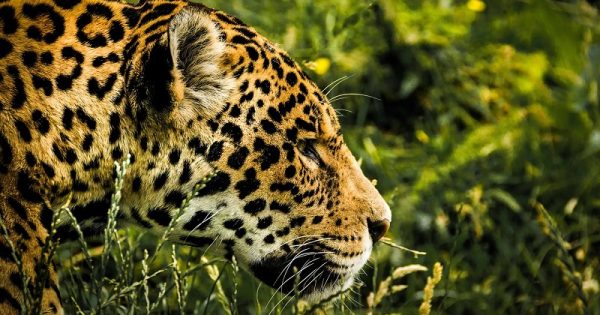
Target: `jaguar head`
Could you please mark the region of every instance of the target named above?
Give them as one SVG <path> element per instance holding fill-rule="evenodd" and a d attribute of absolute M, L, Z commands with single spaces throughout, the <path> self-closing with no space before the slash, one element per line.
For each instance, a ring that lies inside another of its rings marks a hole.
<path fill-rule="evenodd" d="M 184 140 L 199 153 L 195 165 L 209 165 L 217 173 L 190 203 L 180 222 L 182 232 L 181 241 L 197 245 L 213 243 L 213 247 L 232 257 L 263 282 L 285 293 L 297 292 L 307 299 L 315 300 L 328 297 L 349 287 L 370 256 L 373 246 L 388 230 L 391 219 L 390 209 L 373 185 L 365 176 L 344 141 L 336 114 L 327 97 L 286 53 L 242 22 L 221 12 L 199 7 L 186 7 L 171 20 L 165 42 L 168 46 L 172 65 L 169 96 L 173 103 L 168 120 L 182 129 L 195 130 L 196 137 Z"/>

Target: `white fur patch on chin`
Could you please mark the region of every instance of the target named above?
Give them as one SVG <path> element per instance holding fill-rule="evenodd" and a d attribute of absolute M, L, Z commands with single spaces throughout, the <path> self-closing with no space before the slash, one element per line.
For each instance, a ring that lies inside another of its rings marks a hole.
<path fill-rule="evenodd" d="M 354 283 L 354 277 L 352 276 L 346 279 L 345 281 L 336 283 L 337 284 L 322 289 L 322 290 L 315 291 L 302 297 L 305 300 L 311 303 L 318 303 L 328 299 L 335 295 L 339 294 L 340 292 L 345 291 L 351 287 Z"/>
<path fill-rule="evenodd" d="M 354 284 L 356 277 L 367 262 L 371 255 L 373 247 L 370 241 L 365 241 L 363 245 L 365 249 L 361 255 L 353 259 L 352 264 L 352 268 L 350 268 L 346 279 L 338 282 L 337 283 L 306 295 L 302 298 L 312 303 L 316 303 L 330 298 L 335 295 L 347 290 Z M 347 264 L 347 261 L 343 262 L 339 262 L 337 263 Z M 368 235 L 365 239 L 369 239 Z"/>

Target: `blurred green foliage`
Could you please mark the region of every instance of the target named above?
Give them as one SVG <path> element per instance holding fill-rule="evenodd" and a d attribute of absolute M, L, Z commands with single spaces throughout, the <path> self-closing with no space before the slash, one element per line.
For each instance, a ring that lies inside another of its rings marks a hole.
<path fill-rule="evenodd" d="M 274 1 L 240 0 L 222 1 L 210 0 L 203 3 L 232 13 L 287 50 L 322 87 L 344 78 L 328 95 L 340 114 L 346 140 L 370 178 L 375 178 L 394 212 L 391 235 L 396 243 L 428 253 L 415 259 L 410 253 L 379 246 L 362 280 L 366 284 L 348 300 L 343 300 L 338 311 L 364 313 L 367 295 L 397 266 L 417 263 L 430 267 L 439 260 L 444 266 L 444 274 L 433 298 L 433 314 L 600 314 L 600 111 L 599 96 L 600 62 L 600 19 L 598 9 L 584 1 L 516 0 L 479 1 L 422 0 L 290 0 Z M 222 291 L 236 299 L 234 304 L 219 299 L 209 275 L 191 279 L 188 307 L 209 314 L 220 311 L 219 302 L 242 314 L 269 311 L 274 303 L 266 306 L 272 292 L 225 262 L 213 264 L 223 269 Z M 417 314 L 426 278 L 417 273 L 406 278 L 407 289 L 383 299 L 375 313 Z M 181 246 L 176 251 L 187 257 L 179 266 L 200 261 L 201 252 Z M 151 243 L 131 229 L 127 238 L 133 247 Z M 173 252 L 168 250 L 154 264 L 170 264 Z M 146 284 L 151 288 L 161 288 L 159 276 Z M 218 304 L 207 303 L 216 296 Z"/>
<path fill-rule="evenodd" d="M 348 76 L 329 96 L 342 95 L 333 105 L 340 110 L 346 140 L 370 177 L 377 179 L 395 214 L 391 234 L 402 244 L 429 253 L 417 260 L 400 252 L 381 249 L 375 262 L 381 273 L 397 265 L 416 262 L 429 266 L 440 260 L 446 267 L 438 298 L 434 302 L 434 312 L 466 314 L 555 314 L 600 313 L 599 279 L 600 275 L 600 111 L 598 96 L 600 73 L 600 21 L 597 9 L 583 1 L 528 0 L 524 1 L 381 0 L 373 1 L 327 0 L 250 1 L 234 0 L 226 3 L 208 0 L 207 4 L 233 13 L 285 48 L 296 60 L 303 61 L 307 70 L 322 87 L 341 77 Z M 424 277 L 413 277 L 407 290 L 384 301 L 388 311 L 414 312 L 415 298 L 423 287 Z M 564 238 L 565 252 L 554 242 L 545 218 L 535 206 L 545 205 Z M 381 99 L 345 95 L 358 92 Z M 574 261 L 571 271 L 563 262 L 567 258 Z M 573 272 L 580 281 L 579 287 L 568 274 Z"/>

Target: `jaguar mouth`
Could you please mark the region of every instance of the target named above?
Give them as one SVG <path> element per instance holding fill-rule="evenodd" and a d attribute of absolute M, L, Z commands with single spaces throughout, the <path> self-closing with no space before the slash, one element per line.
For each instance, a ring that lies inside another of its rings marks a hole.
<path fill-rule="evenodd" d="M 344 283 L 348 283 L 348 278 L 347 273 L 341 273 L 334 270 L 337 264 L 327 259 L 323 253 L 301 253 L 293 255 L 287 255 L 280 257 L 271 257 L 250 265 L 250 269 L 255 276 L 264 283 L 281 292 L 287 295 L 296 295 L 309 300 L 315 299 L 319 296 L 326 295 L 332 295 L 343 289 Z"/>

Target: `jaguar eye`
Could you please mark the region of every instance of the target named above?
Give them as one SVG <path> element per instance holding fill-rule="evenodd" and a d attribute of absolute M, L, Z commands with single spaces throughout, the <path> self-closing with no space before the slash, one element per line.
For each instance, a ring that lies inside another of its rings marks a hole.
<path fill-rule="evenodd" d="M 306 139 L 308 140 L 303 140 L 299 141 L 298 146 L 299 149 L 302 154 L 307 157 L 313 160 L 320 165 L 322 161 L 315 147 L 316 140 L 314 139 Z"/>

